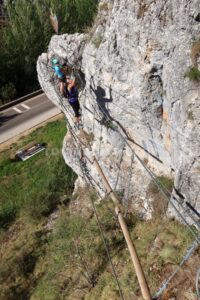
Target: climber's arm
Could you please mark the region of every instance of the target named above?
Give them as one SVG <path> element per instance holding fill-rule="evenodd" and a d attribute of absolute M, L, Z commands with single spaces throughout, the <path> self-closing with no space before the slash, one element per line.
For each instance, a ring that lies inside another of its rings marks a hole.
<path fill-rule="evenodd" d="M 71 91 L 72 87 L 76 86 L 75 85 L 75 80 L 76 80 L 74 76 L 74 79 L 69 81 L 68 84 L 69 82 L 68 86 L 68 90 L 69 88 Z"/>

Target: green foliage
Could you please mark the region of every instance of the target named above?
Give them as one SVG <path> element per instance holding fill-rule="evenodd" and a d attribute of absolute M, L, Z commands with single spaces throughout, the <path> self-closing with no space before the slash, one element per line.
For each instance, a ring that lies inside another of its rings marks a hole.
<path fill-rule="evenodd" d="M 54 225 L 52 232 L 47 235 L 40 224 L 40 228 L 34 224 L 30 226 L 26 223 L 17 230 L 17 223 L 10 235 L 14 235 L 13 242 L 5 243 L 6 251 L 0 262 L 0 282 L 1 286 L 0 299 L 24 299 L 28 297 L 34 300 L 78 299 L 96 300 L 119 299 L 117 286 L 109 263 L 95 217 L 84 218 L 82 211 L 77 212 L 72 202 L 70 207 L 61 207 L 59 217 Z M 155 219 L 147 222 L 137 219 L 131 213 L 129 217 L 133 224 L 129 229 L 145 272 L 148 276 L 148 282 L 152 291 L 156 290 L 163 280 L 163 275 L 170 274 L 181 260 L 193 238 L 185 226 L 173 220 Z M 112 258 L 125 299 L 140 299 L 140 290 L 128 251 L 119 226 L 108 209 L 107 204 L 103 201 L 96 207 L 109 247 Z M 82 200 L 84 191 L 80 190 L 80 195 Z M 192 267 L 196 270 L 196 264 Z M 91 282 L 87 280 L 89 275 Z M 90 196 L 94 199 L 94 194 Z"/>
<path fill-rule="evenodd" d="M 42 152 L 38 155 L 25 162 L 13 162 L 9 159 L 8 150 L 0 154 L 0 179 L 1 183 L 0 196 L 0 223 L 2 215 L 6 221 L 0 225 L 4 225 L 20 214 L 21 216 L 9 230 L 0 234 L 0 244 L 2 256 L 0 262 L 0 299 L 25 299 L 30 298 L 34 300 L 78 299 L 97 300 L 118 299 L 119 297 L 116 285 L 95 218 L 90 214 L 89 218 L 84 217 L 83 210 L 79 206 L 88 207 L 89 197 L 84 200 L 84 194 L 82 189 L 76 199 L 72 200 L 70 207 L 60 207 L 59 218 L 55 221 L 52 232 L 47 234 L 44 228 L 47 220 L 42 217 L 48 215 L 54 205 L 58 203 L 60 196 L 67 193 L 71 196 L 75 175 L 66 167 L 59 150 L 56 155 L 54 150 L 62 146 L 62 139 L 66 130 L 64 121 L 57 121 L 37 130 L 23 140 L 17 145 L 12 145 L 12 152 L 33 140 L 47 143 L 49 151 L 45 154 Z M 186 227 L 176 221 L 159 218 L 146 222 L 139 219 L 129 213 L 128 226 L 142 264 L 152 291 L 156 290 L 163 280 L 163 276 L 172 272 L 183 256 L 193 237 Z M 115 211 L 112 202 L 107 198 L 95 205 L 108 243 L 113 262 L 124 294 L 125 299 L 141 299 L 137 281 L 128 251 L 119 226 L 111 211 Z M 158 180 L 170 190 L 173 186 L 173 180 L 167 177 L 159 176 Z M 96 195 L 92 191 L 90 195 L 92 200 L 97 201 Z M 30 217 L 38 220 L 30 223 Z M 75 204 L 77 199 L 81 200 L 78 206 Z M 187 283 L 188 275 L 182 280 Z M 192 267 L 189 260 L 187 264 Z M 192 268 L 196 270 L 196 264 Z M 156 195 L 158 191 L 153 190 Z"/>
<path fill-rule="evenodd" d="M 154 217 L 160 217 L 166 214 L 166 211 L 168 207 L 168 201 L 164 195 L 161 191 L 164 190 L 168 192 L 166 193 L 171 193 L 173 189 L 174 183 L 173 179 L 169 177 L 163 175 L 161 176 L 157 176 L 156 179 L 156 183 L 153 179 L 149 184 L 148 189 L 149 196 L 155 200 L 152 202 L 153 210 Z"/>
<path fill-rule="evenodd" d="M 164 188 L 168 190 L 169 192 L 173 192 L 172 191 L 174 184 L 174 182 L 172 178 L 162 175 L 163 176 L 158 176 L 156 177 L 156 181 L 158 185 L 158 187 L 153 180 L 150 182 L 149 187 L 149 192 L 154 193 L 152 194 L 156 194 L 160 192 L 159 187 L 162 189 Z"/>
<path fill-rule="evenodd" d="M 105 125 L 107 129 L 116 130 L 116 125 L 110 120 L 103 120 L 103 124 Z"/>
<path fill-rule="evenodd" d="M 7 202 L 5 202 L 0 208 L 0 227 L 4 228 L 8 228 L 7 227 L 10 223 L 14 221 L 17 213 L 17 208 L 15 204 L 9 201 Z"/>
<path fill-rule="evenodd" d="M 199 83 L 200 79 L 200 71 L 199 69 L 195 67 L 191 67 L 185 74 L 185 77 L 189 77 L 188 78 L 193 81 L 198 81 Z"/>
<path fill-rule="evenodd" d="M 46 126 L 37 130 L 27 137 L 18 145 L 12 148 L 13 154 L 23 146 L 31 141 L 36 140 L 39 142 L 45 142 L 47 145 L 47 152 L 42 152 L 28 160 L 24 162 L 13 161 L 9 159 L 9 153 L 5 152 L 0 155 L 0 179 L 1 183 L 0 196 L 0 211 L 2 211 L 0 220 L 2 224 L 6 224 L 11 223 L 17 212 L 18 215 L 25 215 L 37 220 L 49 214 L 57 205 L 60 201 L 60 197 L 64 194 L 67 196 L 71 195 L 73 189 L 74 181 L 76 177 L 70 168 L 66 166 L 62 157 L 61 152 L 62 142 L 66 129 L 64 120 L 50 123 Z"/>
<path fill-rule="evenodd" d="M 5 103 L 3 102 L 8 102 L 12 100 L 16 96 L 17 92 L 15 86 L 12 82 L 8 82 L 10 83 L 4 85 L 0 90 L 0 92 L 1 98 L 4 100 L 1 102 Z"/>
<path fill-rule="evenodd" d="M 51 168 L 50 172 L 53 174 L 45 177 L 46 179 L 45 190 L 36 190 L 35 196 L 33 192 L 33 196 L 34 201 L 28 201 L 24 204 L 25 212 L 28 215 L 32 218 L 37 219 L 41 219 L 41 218 L 49 215 L 56 207 L 60 202 L 60 196 L 63 194 L 70 196 L 72 192 L 74 185 L 75 176 L 69 168 L 65 164 L 62 158 L 58 158 L 60 159 L 55 159 L 54 163 L 51 164 Z M 53 159 L 50 156 L 49 159 Z"/>
<path fill-rule="evenodd" d="M 62 33 L 69 33 L 82 32 L 89 26 L 91 26 L 93 20 L 94 14 L 96 11 L 98 0 L 73 0 L 75 1 L 67 0 L 50 0 L 49 2 L 52 9 L 58 17 L 59 19 L 59 32 Z"/>
<path fill-rule="evenodd" d="M 14 231 L 11 231 L 13 238 L 12 242 L 5 243 L 1 243 L 2 256 L 0 262 L 0 283 L 1 287 L 0 292 L 0 299 L 23 299 L 27 298 L 28 291 L 33 278 L 32 274 L 33 272 L 39 256 L 44 254 L 43 250 L 43 246 L 44 242 L 37 238 L 35 232 L 33 232 L 37 230 L 36 227 L 30 227 L 25 224 L 21 228 L 16 225 Z"/>
<path fill-rule="evenodd" d="M 8 82 L 15 85 L 17 92 L 17 96 L 21 96 L 38 88 L 39 86 L 37 79 L 36 62 L 39 55 L 46 50 L 50 39 L 54 32 L 50 23 L 49 12 L 51 7 L 58 18 L 59 22 L 59 33 L 68 33 L 83 32 L 85 28 L 92 24 L 94 14 L 96 10 L 97 0 L 42 0 L 29 1 L 23 0 L 15 0 L 17 1 L 8 0 L 6 2 L 9 19 L 9 25 L 0 33 L 2 34 L 0 49 L 0 72 L 1 76 L 0 81 L 0 86 L 5 88 Z M 7 102 L 7 94 L 3 93 L 3 95 L 0 90 L 0 98 Z"/>

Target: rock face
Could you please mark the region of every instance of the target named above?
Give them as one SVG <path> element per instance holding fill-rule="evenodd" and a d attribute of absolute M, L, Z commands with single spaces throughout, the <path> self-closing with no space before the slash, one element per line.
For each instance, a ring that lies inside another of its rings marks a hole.
<path fill-rule="evenodd" d="M 95 154 L 113 189 L 119 191 L 125 206 L 133 207 L 139 211 L 143 217 L 149 218 L 152 214 L 152 200 L 148 194 L 148 184 L 152 179 L 145 168 L 149 169 L 157 175 L 163 174 L 174 178 L 174 188 L 171 199 L 180 211 L 187 201 L 196 209 L 200 211 L 199 187 L 200 181 L 200 159 L 199 154 L 200 138 L 200 124 L 199 120 L 200 112 L 200 85 L 184 76 L 187 70 L 192 65 L 191 50 L 194 42 L 199 40 L 200 24 L 198 16 L 200 12 L 200 0 L 165 1 L 161 0 L 155 1 L 108 0 L 100 2 L 98 16 L 90 33 L 86 35 L 81 34 L 54 36 L 50 43 L 48 53 L 40 56 L 37 63 L 38 75 L 41 86 L 49 98 L 64 111 L 69 123 L 73 126 L 71 111 L 65 99 L 64 101 L 65 109 L 61 103 L 51 70 L 47 67 L 48 61 L 53 56 L 65 60 L 79 68 L 84 75 L 85 87 L 80 97 L 83 118 L 84 130 L 90 137 L 91 148 L 83 147 L 84 154 L 91 160 Z M 64 141 L 63 154 L 67 164 L 71 166 L 78 175 L 82 176 L 79 160 L 80 152 L 74 147 L 72 135 L 67 134 Z M 102 183 L 94 166 L 87 161 L 86 163 L 96 188 L 103 194 Z M 196 215 L 189 208 L 187 220 L 192 223 Z M 168 210 L 169 214 L 174 214 L 174 208 L 169 205 Z M 132 149 L 137 154 L 134 158 Z"/>

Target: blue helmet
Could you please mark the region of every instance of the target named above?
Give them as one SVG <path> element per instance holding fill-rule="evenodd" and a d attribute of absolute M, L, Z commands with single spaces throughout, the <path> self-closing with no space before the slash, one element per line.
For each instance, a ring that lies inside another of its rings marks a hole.
<path fill-rule="evenodd" d="M 52 63 L 55 64 L 59 64 L 59 60 L 55 58 L 55 59 L 52 60 Z"/>

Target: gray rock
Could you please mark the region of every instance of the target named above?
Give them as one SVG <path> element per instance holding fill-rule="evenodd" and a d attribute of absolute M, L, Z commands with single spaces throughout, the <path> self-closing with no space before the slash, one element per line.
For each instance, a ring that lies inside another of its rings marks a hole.
<path fill-rule="evenodd" d="M 88 37 L 81 34 L 54 36 L 50 42 L 48 54 L 43 54 L 39 57 L 37 66 L 38 76 L 41 86 L 47 95 L 53 102 L 64 110 L 69 123 L 73 126 L 70 109 L 67 105 L 67 110 L 61 107 L 59 98 L 54 86 L 55 80 L 46 66 L 49 59 L 54 56 L 65 59 L 79 67 L 85 75 L 86 84 L 80 100 L 82 109 L 85 133 L 94 133 L 94 139 L 91 146 L 92 151 L 86 148 L 83 149 L 92 162 L 92 155 L 97 155 L 100 164 L 112 187 L 126 194 L 128 189 L 129 205 L 139 209 L 142 215 L 150 217 L 152 209 L 151 202 L 147 193 L 147 188 L 151 179 L 142 165 L 136 160 L 134 167 L 130 172 L 131 154 L 128 146 L 124 144 L 122 136 L 127 138 L 130 145 L 142 159 L 148 160 L 148 167 L 156 174 L 164 174 L 175 178 L 175 188 L 172 199 L 181 210 L 188 200 L 196 209 L 200 211 L 199 185 L 200 162 L 199 158 L 200 132 L 199 128 L 200 104 L 200 86 L 184 76 L 188 68 L 192 64 L 190 54 L 193 42 L 199 38 L 200 24 L 197 20 L 197 14 L 200 10 L 200 4 L 199 0 L 165 1 L 161 0 L 156 2 L 148 0 L 145 7 L 138 3 L 128 0 L 121 0 L 105 1 L 108 5 L 100 9 L 93 29 Z M 66 163 L 72 167 L 78 175 L 81 175 L 78 152 L 74 148 L 72 140 L 67 137 L 64 142 L 63 153 Z M 100 188 L 102 182 L 93 165 L 87 163 L 91 175 L 99 192 L 103 195 L 105 190 Z M 187 219 L 190 223 L 194 222 L 194 214 L 190 212 Z M 169 206 L 169 215 L 175 215 L 173 208 Z M 124 152 L 120 163 L 120 154 L 124 146 Z M 106 118 L 104 114 L 108 115 L 110 119 L 106 124 Z M 114 129 L 116 125 L 119 132 Z"/>

